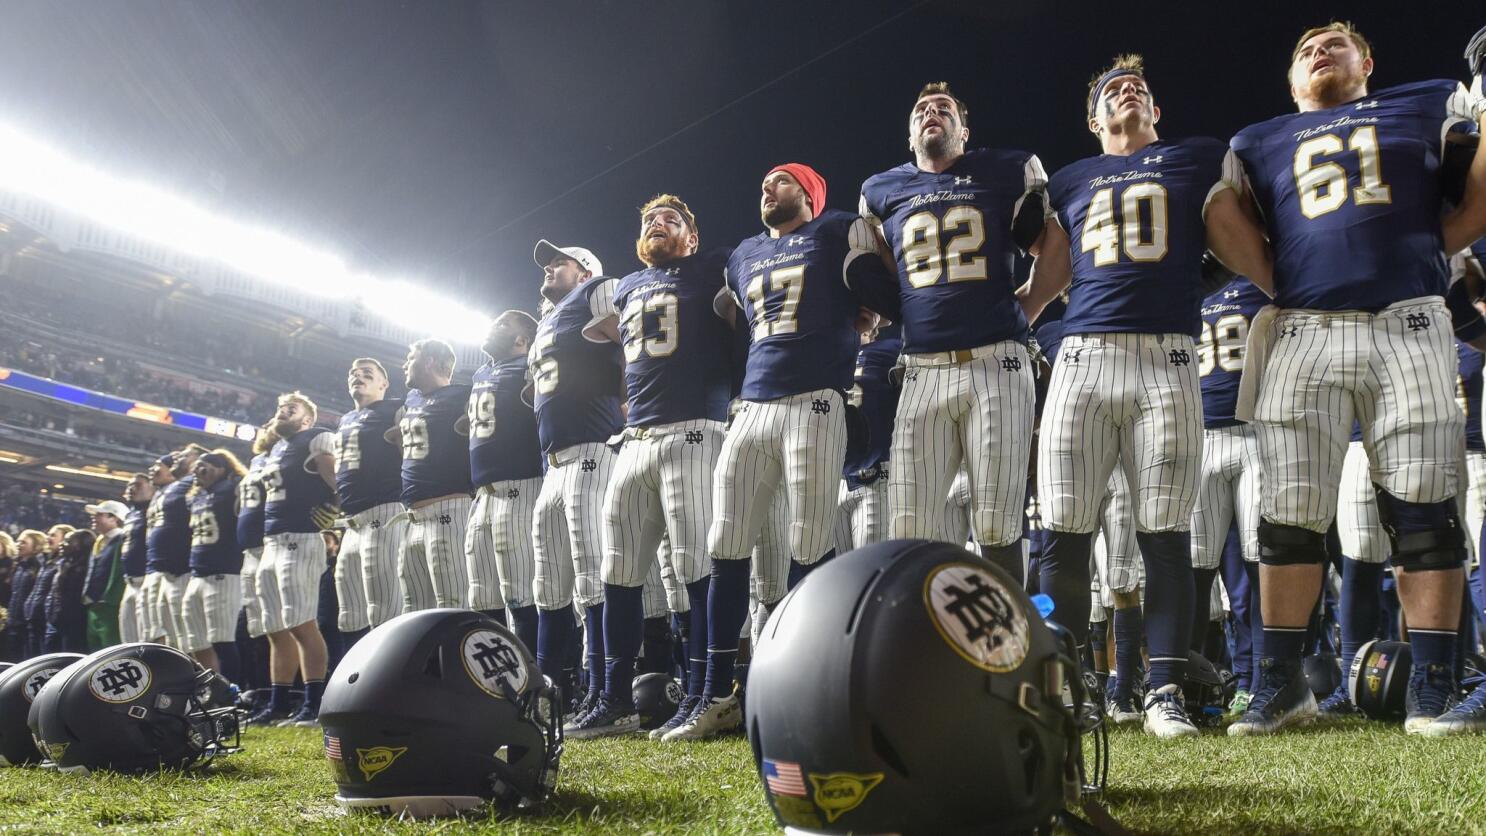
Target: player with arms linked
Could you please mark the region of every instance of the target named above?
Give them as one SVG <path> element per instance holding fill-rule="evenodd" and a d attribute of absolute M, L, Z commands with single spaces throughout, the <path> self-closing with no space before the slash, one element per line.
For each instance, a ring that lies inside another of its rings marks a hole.
<path fill-rule="evenodd" d="M 469 584 L 464 552 L 472 489 L 466 412 L 471 387 L 451 382 L 456 360 L 452 347 L 437 339 L 423 339 L 412 344 L 403 367 L 408 390 L 399 418 L 399 435 L 401 446 L 401 499 L 410 518 L 399 566 L 405 612 L 440 607 L 464 608 Z"/>
<path fill-rule="evenodd" d="M 124 537 L 121 549 L 121 561 L 126 584 L 120 603 L 119 618 L 119 633 L 121 643 L 132 643 L 143 640 L 147 634 L 145 604 L 142 589 L 146 572 L 147 550 L 147 509 L 154 494 L 154 486 L 148 474 L 134 473 L 123 494 L 123 499 L 129 510 L 123 522 Z"/>
<path fill-rule="evenodd" d="M 392 522 L 401 510 L 399 499 L 401 489 L 400 450 L 395 442 L 401 399 L 387 397 L 389 381 L 385 367 L 374 358 L 355 358 L 347 374 L 347 386 L 355 408 L 342 415 L 335 437 L 336 491 L 346 528 L 336 564 L 335 579 L 340 610 L 337 623 L 349 646 L 364 632 L 400 614 L 403 605 L 397 569 L 405 528 Z"/>
<path fill-rule="evenodd" d="M 731 392 L 731 332 L 713 306 L 723 286 L 728 249 L 699 250 L 699 235 L 694 214 L 678 196 L 658 195 L 642 206 L 637 255 L 648 267 L 624 277 L 615 285 L 608 315 L 623 346 L 629 408 L 624 438 L 605 501 L 603 578 L 605 586 L 604 634 L 606 662 L 604 691 L 590 712 L 564 731 L 578 738 L 633 732 L 640 727 L 631 692 L 634 663 L 641 644 L 644 617 L 643 585 L 655 561 L 662 534 L 669 536 L 669 571 L 688 594 L 691 616 L 689 694 L 699 699 L 706 669 L 707 613 L 710 565 L 706 552 L 707 528 L 712 515 L 712 484 Z"/>
<path fill-rule="evenodd" d="M 707 537 L 713 576 L 709 596 L 707 670 L 702 704 L 686 722 L 663 736 L 666 741 L 707 738 L 738 725 L 743 712 L 732 686 L 739 633 L 748 615 L 750 570 L 760 574 L 762 583 L 777 582 L 765 562 L 755 567 L 750 559 L 778 490 L 787 494 L 790 587 L 832 554 L 840 476 L 847 440 L 844 391 L 850 384 L 862 330 L 870 330 L 878 316 L 862 308 L 854 287 L 884 288 L 892 281 L 877 250 L 874 232 L 863 218 L 826 207 L 826 182 L 815 170 L 798 162 L 775 166 L 763 178 L 759 208 L 766 231 L 739 243 L 728 261 L 724 313 L 736 319 L 739 307 L 751 337 L 737 412 L 723 444 L 713 482 L 714 517 Z"/>
<path fill-rule="evenodd" d="M 1116 465 L 1124 469 L 1131 487 L 1138 541 L 1146 572 L 1145 622 L 1150 665 L 1150 687 L 1144 707 L 1146 731 L 1165 738 L 1198 734 L 1185 713 L 1182 693 L 1194 609 L 1190 522 L 1200 476 L 1202 413 L 1194 337 L 1201 331 L 1202 261 L 1209 246 L 1223 262 L 1268 282 L 1270 267 L 1263 237 L 1238 200 L 1242 187 L 1235 162 L 1222 142 L 1212 139 L 1161 140 L 1155 127 L 1160 118 L 1138 54 L 1120 57 L 1091 82 L 1085 118 L 1105 153 L 1069 165 L 1053 176 L 1046 190 L 1053 213 L 1031 251 L 1038 256 L 1030 281 L 1018 292 L 1030 319 L 1067 287 L 1069 293 L 1062 340 L 1039 433 L 1037 491 L 1046 538 L 1042 563 L 1042 583 L 1082 645 L 1088 620 L 1089 560 L 1110 475 Z"/>
<path fill-rule="evenodd" d="M 239 680 L 239 659 L 235 639 L 238 615 L 242 607 L 242 550 L 237 539 L 237 488 L 246 470 L 229 450 L 216 450 L 200 456 L 193 467 L 194 484 L 188 495 L 192 541 L 190 564 L 191 572 L 184 599 L 184 641 L 182 648 L 203 664 L 234 682 Z"/>
<path fill-rule="evenodd" d="M 1419 734 L 1444 712 L 1455 686 L 1453 672 L 1466 548 L 1455 497 L 1463 487 L 1463 416 L 1454 397 L 1457 358 L 1446 303 L 1446 253 L 1461 250 L 1486 231 L 1486 156 L 1475 154 L 1459 209 L 1445 216 L 1439 165 L 1450 133 L 1479 125 L 1486 104 L 1453 81 L 1404 84 L 1370 94 L 1367 80 L 1375 65 L 1367 41 L 1348 23 L 1334 23 L 1304 32 L 1294 48 L 1288 81 L 1299 112 L 1247 127 L 1232 139 L 1275 252 L 1275 307 L 1261 312 L 1253 327 L 1238 406 L 1240 419 L 1253 412 L 1263 461 L 1259 536 L 1264 632 L 1260 679 L 1248 712 L 1228 730 L 1233 735 L 1267 734 L 1315 718 L 1316 706 L 1300 669 L 1306 623 L 1319 593 L 1326 559 L 1325 534 L 1337 511 L 1337 488 L 1354 416 L 1360 423 L 1412 645 L 1414 666 L 1408 685 L 1406 731 Z M 1452 721 L 1438 731 L 1460 730 Z"/>
<path fill-rule="evenodd" d="M 909 145 L 915 160 L 869 178 L 862 187 L 860 213 L 878 230 L 883 249 L 891 251 L 899 281 L 906 371 L 894 429 L 889 480 L 890 536 L 933 539 L 945 530 L 946 497 L 963 460 L 968 463 L 975 541 L 985 556 L 1020 580 L 1023 576 L 1022 530 L 1035 398 L 1031 358 L 1026 348 L 1029 326 L 1014 296 L 1013 263 L 1016 247 L 1030 244 L 1041 229 L 1045 172 L 1036 156 L 1022 151 L 982 148 L 966 151 L 969 134 L 966 106 L 941 82 L 924 86 L 909 115 Z"/>

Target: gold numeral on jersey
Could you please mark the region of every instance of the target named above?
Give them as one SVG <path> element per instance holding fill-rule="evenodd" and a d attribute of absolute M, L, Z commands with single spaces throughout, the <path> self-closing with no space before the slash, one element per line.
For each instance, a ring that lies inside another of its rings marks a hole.
<path fill-rule="evenodd" d="M 557 389 L 559 381 L 559 371 L 557 358 L 549 354 L 555 342 L 555 332 L 548 331 L 537 336 L 533 348 L 533 355 L 537 358 L 532 368 L 533 385 L 536 394 L 549 395 Z"/>
<path fill-rule="evenodd" d="M 1162 260 L 1168 252 L 1168 193 L 1164 186 L 1153 182 L 1140 182 L 1123 189 L 1120 201 L 1120 222 L 1115 219 L 1113 187 L 1098 190 L 1091 199 L 1080 237 L 1082 253 L 1093 252 L 1096 268 L 1118 263 L 1121 247 L 1129 260 L 1137 262 L 1153 262 Z M 1148 219 L 1148 225 L 1142 223 L 1142 216 Z"/>
<path fill-rule="evenodd" d="M 1205 376 L 1217 368 L 1227 372 L 1243 372 L 1246 347 L 1250 324 L 1249 319 L 1243 315 L 1235 313 L 1218 318 L 1214 324 L 1203 322 L 1201 337 L 1198 348 L 1200 376 Z"/>
<path fill-rule="evenodd" d="M 797 316 L 805 278 L 805 267 L 801 265 L 772 271 L 767 276 L 768 291 L 784 292 L 784 298 L 776 319 L 769 321 L 765 308 L 766 288 L 765 274 L 756 275 L 749 283 L 745 293 L 754 311 L 752 335 L 754 340 L 761 340 L 771 336 L 796 333 L 798 329 Z"/>
<path fill-rule="evenodd" d="M 427 457 L 429 450 L 429 438 L 426 418 L 419 416 L 404 416 L 400 422 L 400 427 L 402 442 L 402 457 L 406 460 L 420 460 Z M 274 500 L 270 489 L 270 501 Z"/>
<path fill-rule="evenodd" d="M 338 470 L 349 471 L 358 471 L 361 463 L 361 452 L 359 448 L 359 431 L 353 430 L 348 433 L 335 433 L 333 446 L 334 456 Z"/>
<path fill-rule="evenodd" d="M 928 211 L 916 213 L 904 221 L 900 250 L 907 277 L 911 286 L 921 288 L 935 284 L 947 271 L 949 282 L 985 280 L 988 276 L 986 257 L 975 255 L 985 243 L 984 213 L 974 206 L 958 205 L 946 212 L 942 219 Z M 941 233 L 947 234 L 964 229 L 949 238 L 941 252 Z"/>
<path fill-rule="evenodd" d="M 215 513 L 209 509 L 193 513 L 190 519 L 190 526 L 192 533 L 192 546 L 203 546 L 216 544 L 220 538 L 220 532 Z"/>
<path fill-rule="evenodd" d="M 266 503 L 274 503 L 284 501 L 287 495 L 282 474 L 278 468 L 265 469 L 262 473 L 262 482 Z"/>
<path fill-rule="evenodd" d="M 1367 125 L 1354 129 L 1345 144 L 1337 134 L 1326 134 L 1308 139 L 1297 146 L 1293 163 L 1293 175 L 1302 213 L 1306 218 L 1315 218 L 1336 210 L 1344 204 L 1349 194 L 1347 171 L 1337 162 L 1316 163 L 1317 157 L 1337 155 L 1348 149 L 1358 154 L 1360 185 L 1350 191 L 1355 203 L 1359 205 L 1391 203 L 1391 188 L 1383 182 L 1379 149 L 1375 125 Z"/>
<path fill-rule="evenodd" d="M 496 403 L 494 392 L 488 389 L 481 391 L 471 398 L 467 405 L 466 415 L 469 428 L 470 437 L 476 439 L 488 439 L 494 434 L 496 427 L 495 409 Z"/>
<path fill-rule="evenodd" d="M 632 299 L 625 307 L 621 317 L 621 328 L 624 338 L 624 351 L 627 362 L 634 362 L 645 356 L 660 358 L 673 354 L 679 344 L 678 321 L 679 301 L 673 293 L 655 293 L 643 299 Z M 658 313 L 657 326 L 653 334 L 645 333 L 643 316 L 647 313 Z"/>

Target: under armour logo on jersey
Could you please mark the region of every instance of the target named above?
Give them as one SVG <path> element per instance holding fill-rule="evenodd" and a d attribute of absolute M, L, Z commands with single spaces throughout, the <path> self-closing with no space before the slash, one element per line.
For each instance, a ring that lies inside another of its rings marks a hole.
<path fill-rule="evenodd" d="M 664 271 L 665 275 L 674 277 L 679 276 L 680 272 L 680 267 L 671 267 Z"/>
<path fill-rule="evenodd" d="M 1229 299 L 1236 298 L 1240 295 L 1240 291 L 1235 289 L 1234 290 L 1224 291 L 1224 297 Z"/>
<path fill-rule="evenodd" d="M 1016 356 L 1008 356 L 1002 359 L 1001 365 L 1004 371 L 1009 371 L 1011 372 L 1020 371 L 1022 367 L 1021 361 Z"/>
<path fill-rule="evenodd" d="M 452 516 L 448 514 L 440 514 L 438 517 L 438 523 L 446 525 L 452 523 Z"/>
<path fill-rule="evenodd" d="M 803 236 L 792 236 L 786 241 L 786 245 L 792 247 L 804 244 L 808 239 Z"/>
<path fill-rule="evenodd" d="M 1063 357 L 1064 361 L 1070 364 L 1079 364 L 1082 348 L 1074 348 L 1063 353 Z"/>
<path fill-rule="evenodd" d="M 1298 335 L 1298 326 L 1291 325 L 1286 327 L 1281 327 L 1279 334 L 1280 337 L 1294 337 Z"/>
<path fill-rule="evenodd" d="M 955 185 L 967 185 L 972 183 L 972 177 L 968 175 L 964 176 L 955 176 L 954 181 Z"/>
<path fill-rule="evenodd" d="M 1364 109 L 1372 109 L 1378 107 L 1378 102 L 1375 100 L 1365 102 L 1355 105 L 1355 109 L 1361 110 Z"/>
<path fill-rule="evenodd" d="M 684 437 L 684 442 L 687 444 L 701 444 L 704 440 L 704 434 L 700 431 L 686 431 Z"/>
<path fill-rule="evenodd" d="M 811 413 L 823 415 L 830 413 L 831 407 L 829 401 L 822 399 L 812 399 Z"/>
<path fill-rule="evenodd" d="M 519 488 L 512 487 L 507 490 L 506 497 L 509 499 L 515 499 L 520 496 L 520 492 Z"/>
<path fill-rule="evenodd" d="M 583 459 L 580 465 L 580 471 L 585 473 L 596 471 L 597 465 L 595 459 L 588 458 L 590 459 Z"/>
<path fill-rule="evenodd" d="M 1161 163 L 1163 159 L 1163 155 L 1156 155 L 1142 158 L 1142 164 L 1148 165 Z"/>
<path fill-rule="evenodd" d="M 1170 364 L 1180 366 L 1190 365 L 1190 352 L 1184 349 L 1171 349 L 1168 356 Z"/>
<path fill-rule="evenodd" d="M 1406 323 L 1409 329 L 1415 332 L 1429 328 L 1431 324 L 1430 320 L 1427 314 L 1406 314 Z"/>
<path fill-rule="evenodd" d="M 964 579 L 968 584 L 968 588 L 949 583 L 944 588 L 951 600 L 944 607 L 945 612 L 958 620 L 969 642 L 973 643 L 995 638 L 997 631 L 1009 631 L 1013 628 L 1014 610 L 1011 602 L 1001 590 L 986 584 L 983 578 L 976 574 L 969 574 Z"/>

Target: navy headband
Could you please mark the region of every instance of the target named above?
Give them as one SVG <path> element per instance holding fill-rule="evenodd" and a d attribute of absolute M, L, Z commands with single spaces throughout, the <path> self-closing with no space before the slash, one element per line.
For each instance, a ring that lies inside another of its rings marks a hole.
<path fill-rule="evenodd" d="M 1088 104 L 1088 111 L 1091 116 L 1095 111 L 1095 106 L 1101 97 L 1104 89 L 1113 79 L 1129 76 L 1135 76 L 1144 79 L 1143 72 L 1137 69 L 1124 69 L 1116 68 L 1103 74 L 1091 89 Z"/>

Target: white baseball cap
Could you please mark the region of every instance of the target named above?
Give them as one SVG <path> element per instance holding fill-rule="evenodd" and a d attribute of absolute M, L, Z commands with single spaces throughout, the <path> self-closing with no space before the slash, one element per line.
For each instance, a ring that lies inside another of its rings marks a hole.
<path fill-rule="evenodd" d="M 560 247 L 542 238 L 536 245 L 534 251 L 534 261 L 540 267 L 546 267 L 555 257 L 562 256 L 574 259 L 581 266 L 595 276 L 603 275 L 602 262 L 588 249 L 576 246 Z"/>
<path fill-rule="evenodd" d="M 85 505 L 85 513 L 92 514 L 106 513 L 113 515 L 122 522 L 128 515 L 128 508 L 121 502 L 114 500 L 108 500 L 95 505 Z"/>

